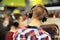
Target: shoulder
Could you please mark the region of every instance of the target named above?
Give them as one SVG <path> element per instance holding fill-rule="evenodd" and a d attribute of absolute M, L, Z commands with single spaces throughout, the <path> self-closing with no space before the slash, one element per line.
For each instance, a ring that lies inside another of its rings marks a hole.
<path fill-rule="evenodd" d="M 45 35 L 50 36 L 50 34 L 44 30 L 42 29 L 40 30 L 38 30 L 40 36 L 41 35 Z"/>
<path fill-rule="evenodd" d="M 35 37 L 39 39 L 43 38 L 47 38 L 50 37 L 49 33 L 45 32 L 44 30 L 40 29 L 29 28 L 27 29 L 20 30 L 22 31 L 20 32 L 18 37 L 22 36 L 21 37 L 21 38 L 25 38 L 30 39 L 30 38 L 34 39 Z"/>
<path fill-rule="evenodd" d="M 10 37 L 11 38 L 13 36 L 14 32 L 7 32 L 6 36 L 5 37 L 5 38 L 9 38 Z"/>
<path fill-rule="evenodd" d="M 7 34 L 11 34 L 15 32 L 8 31 Z"/>
<path fill-rule="evenodd" d="M 37 31 L 39 32 L 39 35 L 36 36 L 39 38 L 44 38 L 51 39 L 51 38 L 50 34 L 42 29 Z"/>
<path fill-rule="evenodd" d="M 32 28 L 26 28 L 28 29 L 23 29 L 18 32 L 22 31 L 21 32 L 21 34 L 25 34 L 31 32 L 31 33 L 34 32 L 35 34 L 39 34 L 37 33 L 42 34 L 48 34 L 46 35 L 50 34 L 42 29 L 38 29 Z"/>
<path fill-rule="evenodd" d="M 31 29 L 30 28 L 21 30 L 22 31 L 21 34 L 23 34 L 23 35 L 30 32 L 34 32 L 35 29 Z"/>

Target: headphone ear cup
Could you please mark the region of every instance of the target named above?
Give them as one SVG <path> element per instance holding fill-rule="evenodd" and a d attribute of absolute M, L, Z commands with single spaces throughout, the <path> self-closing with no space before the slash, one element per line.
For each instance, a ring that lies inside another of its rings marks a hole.
<path fill-rule="evenodd" d="M 29 18 L 33 17 L 32 16 L 32 14 L 29 14 Z"/>
<path fill-rule="evenodd" d="M 28 15 L 29 18 L 31 18 L 33 13 L 32 12 L 31 10 Z"/>
<path fill-rule="evenodd" d="M 46 17 L 43 17 L 42 22 L 44 22 L 48 19 Z"/>

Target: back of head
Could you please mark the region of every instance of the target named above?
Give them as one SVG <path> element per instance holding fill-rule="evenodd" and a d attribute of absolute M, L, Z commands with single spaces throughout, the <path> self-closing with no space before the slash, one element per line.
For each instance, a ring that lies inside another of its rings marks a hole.
<path fill-rule="evenodd" d="M 42 5 L 36 5 L 32 7 L 30 13 L 30 17 L 33 18 L 31 17 L 38 19 L 39 20 L 43 20 L 43 18 L 47 16 L 48 12 L 46 8 Z"/>
<path fill-rule="evenodd" d="M 7 28 L 8 28 L 8 32 L 11 28 L 11 27 L 18 28 L 18 24 L 19 26 L 18 22 L 11 22 Z"/>
<path fill-rule="evenodd" d="M 23 16 L 20 14 L 14 14 L 15 19 L 18 20 L 20 16 Z"/>
<path fill-rule="evenodd" d="M 25 14 L 19 14 L 15 15 L 15 18 L 18 20 L 24 21 L 26 19 L 27 15 Z"/>
<path fill-rule="evenodd" d="M 16 28 L 18 28 L 18 24 L 19 26 L 18 22 L 14 22 L 10 25 L 13 26 Z"/>

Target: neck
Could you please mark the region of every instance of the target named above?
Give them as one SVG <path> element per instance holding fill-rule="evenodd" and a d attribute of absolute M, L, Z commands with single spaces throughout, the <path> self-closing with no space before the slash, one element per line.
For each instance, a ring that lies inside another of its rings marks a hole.
<path fill-rule="evenodd" d="M 16 29 L 15 28 L 11 28 L 10 31 L 12 32 L 16 32 Z"/>
<path fill-rule="evenodd" d="M 36 19 L 32 18 L 30 24 L 28 25 L 33 26 L 35 26 L 40 27 L 41 23 L 41 21 Z"/>
<path fill-rule="evenodd" d="M 20 28 L 23 28 L 27 25 L 22 22 L 20 22 L 19 25 Z"/>

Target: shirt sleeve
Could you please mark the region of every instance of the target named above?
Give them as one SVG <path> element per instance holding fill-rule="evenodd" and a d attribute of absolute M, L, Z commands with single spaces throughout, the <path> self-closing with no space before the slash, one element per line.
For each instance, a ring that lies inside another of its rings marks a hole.
<path fill-rule="evenodd" d="M 11 35 L 6 34 L 8 35 L 5 36 L 5 40 L 9 40 L 7 39 L 11 40 Z"/>
<path fill-rule="evenodd" d="M 47 36 L 43 35 L 41 36 L 33 36 L 29 39 L 32 40 L 51 40 L 51 39 L 50 35 L 45 35 Z"/>
<path fill-rule="evenodd" d="M 17 40 L 16 39 L 19 33 L 18 32 L 17 30 L 13 35 L 13 40 Z"/>
<path fill-rule="evenodd" d="M 8 32 L 5 37 L 5 40 L 12 40 L 13 39 L 12 36 L 13 38 L 13 33 L 12 32 Z"/>
<path fill-rule="evenodd" d="M 51 37 L 52 36 L 47 36 L 47 40 L 52 40 Z"/>
<path fill-rule="evenodd" d="M 25 35 L 21 35 L 19 34 L 16 39 L 17 40 L 26 40 L 26 36 Z"/>
<path fill-rule="evenodd" d="M 42 37 L 37 39 L 41 40 L 51 40 L 51 36 L 46 34 L 47 35 L 40 36 Z"/>

